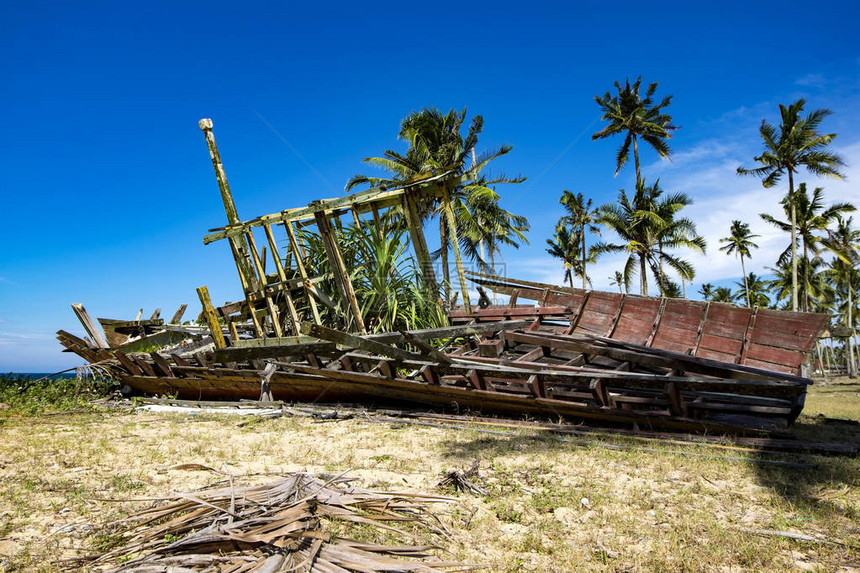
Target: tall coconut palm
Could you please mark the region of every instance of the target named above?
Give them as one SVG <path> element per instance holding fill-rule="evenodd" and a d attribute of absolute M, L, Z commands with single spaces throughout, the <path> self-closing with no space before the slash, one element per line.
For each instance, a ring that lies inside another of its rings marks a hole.
<path fill-rule="evenodd" d="M 765 188 L 774 187 L 783 175 L 787 174 L 789 182 L 789 200 L 791 207 L 791 277 L 792 291 L 791 302 L 792 310 L 796 311 L 798 307 L 798 298 L 796 220 L 794 201 L 794 175 L 802 166 L 815 175 L 842 178 L 839 168 L 845 165 L 840 155 L 825 150 L 837 134 L 820 134 L 819 129 L 822 121 L 832 113 L 829 109 L 820 109 L 813 111 L 805 117 L 800 117 L 806 102 L 802 98 L 787 107 L 780 104 L 781 123 L 778 129 L 763 119 L 759 130 L 765 147 L 762 154 L 754 158 L 755 162 L 762 163 L 761 167 L 747 169 L 742 166 L 737 167 L 737 173 L 741 175 L 752 175 L 760 177 Z"/>
<path fill-rule="evenodd" d="M 855 312 L 856 301 L 855 294 L 855 286 L 860 280 L 860 273 L 858 269 L 860 265 L 860 230 L 853 228 L 853 216 L 846 220 L 837 214 L 835 230 L 828 231 L 828 236 L 823 242 L 824 247 L 834 254 L 835 260 L 831 265 L 830 275 L 834 284 L 842 291 L 841 295 L 844 300 L 845 310 L 842 314 L 845 326 L 849 329 L 848 347 L 849 355 L 848 359 L 849 376 L 853 378 L 857 376 L 854 348 L 855 324 L 857 316 Z"/>
<path fill-rule="evenodd" d="M 586 231 L 599 235 L 600 230 L 597 224 L 598 209 L 592 209 L 592 199 L 585 199 L 582 193 L 573 193 L 565 189 L 561 195 L 560 202 L 568 213 L 559 221 L 572 226 L 577 232 L 581 241 L 581 266 L 582 288 L 587 289 L 587 279 L 586 266 L 588 258 L 586 248 Z"/>
<path fill-rule="evenodd" d="M 609 277 L 611 287 L 614 285 L 619 287 L 619 293 L 623 294 L 623 287 L 625 283 L 623 273 L 620 271 L 615 271 L 612 277 Z"/>
<path fill-rule="evenodd" d="M 640 138 L 647 143 L 663 158 L 669 157 L 671 151 L 666 141 L 678 127 L 672 125 L 672 117 L 663 111 L 670 105 L 672 96 L 666 96 L 659 103 L 655 103 L 653 97 L 658 85 L 657 81 L 648 85 L 644 99 L 640 94 L 641 76 L 631 85 L 627 79 L 623 88 L 617 80 L 614 85 L 618 93 L 614 96 L 608 91 L 602 96 L 595 96 L 594 99 L 603 112 L 602 120 L 607 121 L 608 125 L 591 136 L 593 140 L 607 138 L 624 132 L 625 138 L 617 153 L 615 176 L 619 173 L 628 160 L 632 146 L 637 183 L 642 179 L 640 164 L 638 142 Z"/>
<path fill-rule="evenodd" d="M 495 256 L 500 253 L 501 244 L 518 248 L 521 243 L 529 244 L 525 233 L 531 228 L 526 217 L 513 214 L 500 206 L 498 197 L 490 197 L 480 194 L 475 194 L 465 198 L 465 207 L 456 210 L 458 233 L 461 249 L 465 255 L 477 261 L 481 267 L 495 275 Z M 486 248 L 490 265 L 486 265 L 484 250 Z"/>
<path fill-rule="evenodd" d="M 691 198 L 685 193 L 675 192 L 667 195 L 659 200 L 654 207 L 658 216 L 653 222 L 662 226 L 657 233 L 658 251 L 661 255 L 659 270 L 661 278 L 658 282 L 662 296 L 674 296 L 676 289 L 674 284 L 666 277 L 662 260 L 662 254 L 665 248 L 680 247 L 685 247 L 704 254 L 706 247 L 706 242 L 704 238 L 698 235 L 695 224 L 690 219 L 676 216 L 679 211 L 693 202 Z M 692 265 L 686 265 L 683 270 L 678 270 L 684 292 L 686 298 L 686 283 L 691 282 L 695 277 L 695 272 Z"/>
<path fill-rule="evenodd" d="M 769 290 L 769 286 L 768 282 L 752 272 L 744 276 L 744 281 L 735 283 L 740 289 L 736 295 L 736 300 L 745 300 L 748 307 L 756 307 L 765 308 L 770 305 L 770 300 L 768 294 Z"/>
<path fill-rule="evenodd" d="M 726 287 L 717 287 L 713 292 L 713 294 L 710 300 L 713 302 L 718 302 L 731 303 L 735 301 L 736 295 L 732 292 L 730 288 Z"/>
<path fill-rule="evenodd" d="M 824 273 L 826 266 L 823 260 L 819 257 L 808 259 L 800 257 L 797 262 L 801 275 L 809 278 L 807 281 L 803 281 L 796 285 L 798 294 L 801 300 L 809 299 L 810 303 L 809 311 L 818 312 L 826 312 L 832 304 L 835 297 L 835 292 L 832 286 L 828 284 Z M 769 269 L 775 278 L 769 281 L 769 285 L 773 292 L 776 302 L 787 301 L 783 308 L 790 311 L 790 300 L 793 293 L 792 270 L 790 262 L 786 260 L 783 263 Z"/>
<path fill-rule="evenodd" d="M 497 149 L 476 155 L 475 150 L 483 125 L 482 115 L 474 116 L 465 137 L 461 133 L 467 111 L 450 110 L 444 113 L 435 108 L 426 108 L 418 112 L 412 112 L 401 123 L 399 137 L 409 145 L 405 154 L 390 150 L 385 151 L 382 157 L 370 157 L 363 160 L 388 172 L 388 177 L 353 176 L 347 183 L 346 191 L 362 184 L 385 188 L 403 186 L 436 175 L 445 175 L 442 184 L 446 186 L 456 218 L 456 211 L 466 208 L 465 198 L 477 196 L 488 198 L 498 198 L 491 186 L 500 183 L 518 183 L 524 181 L 525 177 L 509 177 L 502 175 L 490 178 L 481 174 L 491 161 L 510 152 L 512 146 L 504 145 Z M 446 300 L 450 300 L 450 280 L 448 264 L 448 254 L 451 243 L 445 214 L 441 213 L 442 206 L 423 203 L 418 205 L 422 220 L 434 212 L 439 215 L 442 266 Z M 462 175 L 468 176 L 470 180 L 462 184 Z"/>
<path fill-rule="evenodd" d="M 584 275 L 579 257 L 579 247 L 580 241 L 576 231 L 571 232 L 564 224 L 557 225 L 552 239 L 546 239 L 548 247 L 545 251 L 554 257 L 561 259 L 565 270 L 564 279 L 573 288 L 573 276 L 581 273 Z"/>
<path fill-rule="evenodd" d="M 700 288 L 698 292 L 703 298 L 703 300 L 708 301 L 712 299 L 714 292 L 714 286 L 710 283 L 703 283 Z"/>
<path fill-rule="evenodd" d="M 662 267 L 664 263 L 688 281 L 695 275 L 691 264 L 666 250 L 683 247 L 704 251 L 704 240 L 695 234 L 695 225 L 687 219 L 674 218 L 674 214 L 683 206 L 692 202 L 682 194 L 672 194 L 661 200 L 663 190 L 659 188 L 659 181 L 649 187 L 640 181 L 632 198 L 628 197 L 625 190 L 620 190 L 617 203 L 604 204 L 600 207 L 597 221 L 616 233 L 621 239 L 621 243 L 610 243 L 602 241 L 593 246 L 592 251 L 595 256 L 607 253 L 627 253 L 628 257 L 623 270 L 625 285 L 629 286 L 633 275 L 637 273 L 637 262 L 640 281 L 640 294 L 648 295 L 647 270 L 649 268 L 662 291 L 671 288 Z"/>
<path fill-rule="evenodd" d="M 742 267 L 743 278 L 744 282 L 744 292 L 746 295 L 746 303 L 748 307 L 752 306 L 749 294 L 750 288 L 747 282 L 747 275 L 745 270 L 744 257 L 750 258 L 750 248 L 758 248 L 758 245 L 751 240 L 760 236 L 750 233 L 749 225 L 738 220 L 734 220 L 731 225 L 729 236 L 719 240 L 725 245 L 719 248 L 728 255 L 735 253 L 739 256 Z"/>
<path fill-rule="evenodd" d="M 794 205 L 796 221 L 796 236 L 803 244 L 803 258 L 808 259 L 810 250 L 817 255 L 821 253 L 819 247 L 823 236 L 816 233 L 824 233 L 835 219 L 842 214 L 855 211 L 855 206 L 848 202 L 837 203 L 825 208 L 823 188 L 815 188 L 811 197 L 807 191 L 806 183 L 801 183 L 794 195 Z M 760 214 L 761 218 L 784 232 L 791 232 L 791 226 L 789 222 L 781 221 L 768 214 Z M 790 218 L 792 204 L 787 194 L 781 202 L 787 218 Z M 780 260 L 787 259 L 792 251 L 790 246 L 780 255 Z M 803 298 L 803 310 L 809 310 L 810 302 L 807 298 Z M 809 282 L 809 277 L 804 275 L 803 282 Z"/>

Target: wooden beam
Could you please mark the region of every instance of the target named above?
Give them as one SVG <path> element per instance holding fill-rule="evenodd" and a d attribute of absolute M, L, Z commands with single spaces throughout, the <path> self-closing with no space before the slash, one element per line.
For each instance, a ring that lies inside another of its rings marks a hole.
<path fill-rule="evenodd" d="M 310 280 L 303 262 L 303 254 L 300 248 L 291 222 L 285 221 L 284 226 L 287 233 L 291 251 L 296 259 L 296 266 L 302 280 L 302 285 L 305 291 L 311 311 L 314 323 L 321 324 L 319 313 L 310 284 Z"/>
<path fill-rule="evenodd" d="M 182 303 L 171 319 L 169 323 L 172 324 L 179 324 L 187 308 L 187 304 Z"/>
<path fill-rule="evenodd" d="M 231 237 L 239 236 L 251 228 L 263 225 L 314 219 L 317 213 L 346 208 L 356 209 L 361 213 L 370 211 L 375 203 L 380 208 L 383 203 L 392 204 L 400 201 L 399 197 L 407 190 L 414 194 L 419 191 L 434 197 L 439 195 L 438 182 L 449 178 L 448 185 L 456 187 L 470 180 L 468 175 L 455 176 L 455 171 L 449 171 L 412 183 L 407 187 L 388 190 L 380 187 L 373 188 L 342 197 L 318 200 L 305 207 L 290 209 L 262 216 L 246 222 L 233 222 L 204 236 L 203 240 L 205 244 Z"/>
<path fill-rule="evenodd" d="M 271 295 L 266 292 L 265 288 L 267 281 L 264 266 L 260 257 L 252 232 L 248 231 L 246 234 L 246 239 L 252 255 L 253 262 L 260 280 L 260 282 L 271 322 L 274 330 L 275 336 L 279 337 L 283 336 L 283 332 L 280 322 L 280 317 Z M 259 336 L 266 336 L 265 328 Z M 248 300 L 249 306 L 253 307 L 252 301 Z M 248 294 L 246 291 L 246 299 Z"/>
<path fill-rule="evenodd" d="M 211 335 L 216 348 L 225 348 L 227 345 L 225 340 L 216 314 L 211 302 L 210 295 L 206 286 L 197 287 L 197 293 L 203 308 L 203 312 L 210 329 Z"/>
<path fill-rule="evenodd" d="M 74 303 L 71 305 L 75 314 L 85 330 L 90 337 L 93 343 L 96 348 L 105 349 L 110 347 L 105 338 L 102 332 L 87 312 L 83 305 L 79 303 Z"/>
<path fill-rule="evenodd" d="M 283 264 L 282 263 L 275 239 L 270 225 L 263 225 L 264 229 L 279 279 L 282 292 L 285 298 L 285 302 L 288 312 L 288 316 L 293 334 L 298 335 L 298 330 L 299 320 L 293 300 Z"/>
<path fill-rule="evenodd" d="M 414 198 L 411 197 L 409 193 L 404 193 L 401 198 L 402 202 L 402 207 L 406 220 L 412 243 L 419 265 L 421 275 L 426 291 L 431 294 L 432 298 L 441 303 L 439 292 L 439 287 L 435 275 L 432 262 L 423 231 L 421 220 L 417 212 Z"/>
<path fill-rule="evenodd" d="M 213 133 L 213 123 L 211 119 L 206 118 L 199 120 L 199 127 L 203 131 L 209 151 L 228 221 L 229 225 L 238 225 L 240 221 L 230 188 Z M 230 237 L 231 249 L 244 290 L 257 290 L 257 277 L 251 268 L 247 245 L 241 237 L 241 233 Z"/>
<path fill-rule="evenodd" d="M 393 358 L 405 360 L 415 360 L 423 362 L 427 360 L 420 354 L 412 353 L 390 345 L 381 343 L 337 330 L 327 328 L 323 326 L 306 323 L 302 323 L 301 328 L 302 333 L 310 336 L 342 345 L 346 347 L 359 349 L 376 354 Z"/>
<path fill-rule="evenodd" d="M 328 255 L 330 265 L 335 275 L 335 281 L 351 312 L 356 327 L 362 334 L 366 331 L 357 300 L 350 278 L 338 246 L 335 232 L 327 215 L 318 211 L 315 215 L 318 229 Z"/>

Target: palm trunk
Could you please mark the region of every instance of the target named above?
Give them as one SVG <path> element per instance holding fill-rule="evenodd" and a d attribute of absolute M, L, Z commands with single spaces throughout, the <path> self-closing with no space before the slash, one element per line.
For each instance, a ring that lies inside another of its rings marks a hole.
<path fill-rule="evenodd" d="M 804 302 L 803 309 L 805 312 L 809 312 L 811 307 L 810 302 L 809 284 L 808 275 L 810 262 L 808 258 L 808 250 L 806 241 L 804 238 L 804 244 L 803 248 L 804 254 L 804 267 L 803 271 L 804 277 L 804 281 L 803 285 L 804 289 Z"/>
<path fill-rule="evenodd" d="M 849 270 L 848 277 L 848 307 L 847 318 L 849 330 L 848 349 L 849 358 L 848 363 L 848 374 L 849 378 L 857 378 L 854 345 L 854 337 L 855 333 L 854 328 L 853 314 L 852 285 L 851 281 L 853 272 Z"/>
<path fill-rule="evenodd" d="M 489 251 L 490 264 L 492 271 L 493 276 L 495 276 L 494 253 L 492 248 L 490 248 Z M 493 305 L 499 304 L 497 302 L 497 294 L 495 290 L 493 292 Z"/>
<path fill-rule="evenodd" d="M 788 171 L 790 188 L 789 193 L 789 197 L 791 212 L 791 254 L 792 276 L 792 311 L 798 311 L 798 292 L 797 269 L 797 260 L 796 237 L 797 233 L 796 224 L 796 213 L 794 197 L 793 177 L 793 173 L 790 168 Z"/>
<path fill-rule="evenodd" d="M 585 229 L 585 225 L 583 225 L 581 230 L 582 240 L 582 287 L 584 290 L 587 289 L 587 284 L 586 261 L 586 250 Z"/>
<path fill-rule="evenodd" d="M 648 296 L 648 289 L 646 271 L 646 263 L 644 255 L 639 255 L 640 259 L 640 294 L 644 296 Z"/>
<path fill-rule="evenodd" d="M 636 135 L 634 133 L 633 138 L 633 146 L 635 167 L 636 177 L 636 184 L 638 185 L 641 180 L 640 166 L 638 150 L 638 143 Z"/>
<path fill-rule="evenodd" d="M 744 255 L 740 254 L 740 260 L 741 260 L 743 276 L 745 291 L 747 306 L 751 309 L 751 302 L 750 298 L 748 280 L 747 275 L 745 271 L 745 266 L 743 256 Z"/>
<path fill-rule="evenodd" d="M 441 254 L 441 261 L 443 274 L 445 298 L 446 305 L 451 304 L 451 296 L 450 277 L 448 259 L 448 235 L 447 226 L 444 220 L 444 214 L 440 214 L 440 232 Z"/>

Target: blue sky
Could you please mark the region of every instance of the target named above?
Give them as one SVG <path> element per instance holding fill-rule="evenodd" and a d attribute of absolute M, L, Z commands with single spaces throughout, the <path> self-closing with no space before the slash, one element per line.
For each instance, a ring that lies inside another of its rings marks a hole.
<path fill-rule="evenodd" d="M 758 221 L 758 212 L 774 212 L 782 190 L 763 190 L 756 180 L 736 177 L 734 169 L 760 151 L 757 128 L 762 118 L 776 122 L 777 105 L 806 96 L 810 108 L 829 107 L 835 112 L 823 127 L 840 134 L 834 145 L 849 162 L 847 182 L 824 181 L 828 201 L 856 200 L 860 160 L 860 43 L 856 40 L 860 8 L 849 2 L 612 3 L 601 6 L 572 3 L 435 3 L 431 4 L 243 3 L 14 3 L 0 5 L 0 187 L 5 217 L 0 229 L 0 371 L 54 371 L 80 362 L 60 350 L 53 333 L 60 328 L 83 334 L 68 304 L 82 301 L 93 315 L 121 318 L 161 307 L 168 316 L 183 302 L 190 303 L 189 317 L 197 312 L 195 288 L 206 283 L 216 303 L 241 297 L 226 244 L 202 245 L 203 233 L 226 222 L 198 120 L 211 116 L 240 215 L 245 219 L 342 193 L 344 182 L 354 173 L 373 173 L 360 159 L 402 146 L 396 139 L 400 118 L 423 107 L 462 108 L 484 115 L 485 129 L 479 147 L 515 146 L 495 169 L 529 177 L 524 184 L 500 190 L 505 207 L 529 217 L 531 247 L 502 252 L 510 275 L 560 283 L 563 269 L 543 249 L 561 212 L 557 200 L 562 188 L 583 192 L 599 204 L 614 200 L 619 188 L 632 186 L 632 166 L 613 179 L 616 140 L 591 142 L 600 114 L 592 98 L 627 77 L 661 82 L 657 95 L 674 94 L 670 112 L 681 127 L 672 140 L 674 161 L 661 163 L 651 151 L 643 151 L 643 174 L 650 180 L 659 176 L 664 189 L 685 191 L 697 200 L 688 212 L 709 241 L 708 257 L 695 260 L 701 281 L 730 283 L 740 277 L 737 261 L 716 250 L 732 218 L 743 218 L 763 237 L 748 270 L 762 272 L 786 241 Z M 605 287 L 618 262 L 607 258 L 591 273 L 596 287 Z"/>

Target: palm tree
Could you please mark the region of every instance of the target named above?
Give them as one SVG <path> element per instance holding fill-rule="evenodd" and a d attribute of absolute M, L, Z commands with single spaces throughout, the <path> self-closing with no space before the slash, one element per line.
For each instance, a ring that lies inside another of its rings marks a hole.
<path fill-rule="evenodd" d="M 700 288 L 698 292 L 703 298 L 703 300 L 707 301 L 711 300 L 714 294 L 714 286 L 710 283 L 703 283 Z"/>
<path fill-rule="evenodd" d="M 736 300 L 745 300 L 748 307 L 760 307 L 765 308 L 770 305 L 770 300 L 768 295 L 769 289 L 768 282 L 752 272 L 744 276 L 744 281 L 735 283 L 740 289 L 736 295 Z"/>
<path fill-rule="evenodd" d="M 734 302 L 736 295 L 732 292 L 730 288 L 726 287 L 717 287 L 713 292 L 713 294 L 710 300 L 713 302 L 721 302 L 730 303 Z"/>
<path fill-rule="evenodd" d="M 581 240 L 581 266 L 582 288 L 587 289 L 586 263 L 588 259 L 586 249 L 586 231 L 600 235 L 600 230 L 596 223 L 598 209 L 592 209 L 592 199 L 585 199 L 582 193 L 573 193 L 564 189 L 559 202 L 564 206 L 568 214 L 563 217 L 560 223 L 569 224 L 576 230 Z"/>
<path fill-rule="evenodd" d="M 662 280 L 658 281 L 662 296 L 675 296 L 676 286 L 665 276 L 662 258 L 662 254 L 667 247 L 687 247 L 701 253 L 705 253 L 706 245 L 705 239 L 698 235 L 695 224 L 689 218 L 679 218 L 675 216 L 679 211 L 693 202 L 687 194 L 675 192 L 668 195 L 659 201 L 655 206 L 659 219 L 655 219 L 655 224 L 658 220 L 662 220 L 662 227 L 657 234 L 658 248 L 661 257 L 659 269 Z M 695 277 L 695 271 L 691 265 L 686 265 L 683 271 L 678 271 L 683 287 L 683 295 L 686 299 L 686 283 L 691 282 Z"/>
<path fill-rule="evenodd" d="M 789 182 L 789 202 L 791 206 L 791 258 L 792 310 L 796 311 L 798 304 L 797 288 L 796 220 L 794 202 L 794 175 L 802 166 L 815 175 L 842 178 L 839 168 L 845 165 L 840 156 L 825 149 L 837 134 L 819 134 L 819 128 L 823 120 L 833 112 L 826 109 L 818 109 L 804 117 L 800 115 L 806 103 L 802 98 L 787 107 L 780 103 L 781 122 L 778 133 L 776 128 L 763 119 L 760 129 L 765 148 L 762 154 L 753 159 L 763 165 L 757 168 L 747 169 L 742 166 L 737 167 L 737 173 L 743 175 L 754 175 L 760 177 L 765 188 L 774 187 L 783 174 L 787 173 Z"/>
<path fill-rule="evenodd" d="M 751 239 L 759 236 L 750 233 L 749 225 L 738 220 L 733 220 L 730 229 L 730 236 L 720 239 L 721 243 L 726 243 L 720 250 L 725 251 L 728 256 L 735 252 L 740 258 L 742 268 L 744 283 L 744 292 L 746 295 L 746 303 L 748 307 L 752 306 L 749 296 L 750 288 L 747 282 L 747 276 L 744 263 L 744 257 L 750 258 L 750 248 L 758 248 L 758 245 L 754 243 Z"/>
<path fill-rule="evenodd" d="M 825 209 L 823 202 L 824 197 L 823 188 L 815 188 L 811 198 L 807 192 L 806 183 L 801 183 L 794 195 L 794 204 L 796 220 L 796 237 L 803 242 L 803 259 L 809 259 L 809 249 L 816 255 L 820 254 L 819 246 L 823 238 L 815 233 L 825 232 L 836 217 L 842 214 L 855 211 L 855 207 L 850 203 L 836 203 Z M 791 227 L 790 223 L 779 220 L 768 214 L 760 214 L 761 218 L 784 232 L 791 232 Z M 791 202 L 788 195 L 781 201 L 787 218 L 791 216 Z M 780 255 L 780 260 L 787 258 L 791 252 L 790 246 Z M 810 300 L 803 298 L 803 310 L 809 310 Z M 803 281 L 808 282 L 810 277 L 804 276 Z"/>
<path fill-rule="evenodd" d="M 546 242 L 549 248 L 546 249 L 547 253 L 562 260 L 565 271 L 564 280 L 568 281 L 571 287 L 573 287 L 573 275 L 585 274 L 580 267 L 581 263 L 579 257 L 579 246 L 580 242 L 576 230 L 572 234 L 565 225 L 560 224 L 556 226 L 555 233 L 552 239 L 547 239 Z"/>
<path fill-rule="evenodd" d="M 808 299 L 810 303 L 810 312 L 827 312 L 827 308 L 831 305 L 835 297 L 835 291 L 828 283 L 826 279 L 824 261 L 817 256 L 810 259 L 800 258 L 797 262 L 802 275 L 809 279 L 796 285 L 798 290 L 799 297 L 803 300 Z M 792 268 L 788 260 L 784 260 L 781 264 L 769 269 L 776 277 L 768 282 L 769 286 L 774 291 L 776 302 L 790 299 L 793 293 Z M 785 309 L 790 310 L 789 306 L 785 304 Z"/>
<path fill-rule="evenodd" d="M 467 110 L 457 111 L 452 109 L 445 114 L 435 108 L 425 108 L 419 112 L 412 112 L 401 122 L 399 138 L 410 145 L 405 154 L 390 150 L 385 151 L 382 157 L 368 157 L 364 161 L 388 171 L 388 177 L 371 177 L 364 175 L 356 175 L 347 182 L 345 190 L 349 191 L 358 185 L 365 184 L 379 188 L 399 187 L 436 175 L 446 175 L 442 182 L 451 200 L 451 206 L 455 213 L 466 208 L 465 198 L 479 195 L 488 198 L 498 198 L 491 186 L 498 183 L 518 183 L 524 181 L 524 177 L 509 177 L 502 175 L 492 178 L 485 177 L 482 172 L 492 160 L 509 152 L 513 148 L 507 144 L 476 156 L 475 147 L 483 127 L 483 119 L 481 115 L 474 116 L 465 137 L 461 133 Z M 419 205 L 419 214 L 422 220 L 434 212 L 439 215 L 442 269 L 446 295 L 445 299 L 450 300 L 450 280 L 448 264 L 448 250 L 452 245 L 443 206 L 424 203 Z M 468 175 L 471 180 L 460 184 L 462 175 Z M 472 164 L 467 165 L 471 156 Z"/>
<path fill-rule="evenodd" d="M 688 262 L 666 251 L 668 249 L 683 247 L 703 252 L 705 247 L 704 240 L 695 234 L 695 225 L 687 219 L 673 217 L 682 207 L 692 202 L 685 194 L 671 194 L 661 200 L 663 190 L 659 188 L 659 181 L 648 187 L 641 180 L 632 199 L 628 197 L 625 190 L 620 190 L 617 203 L 604 204 L 599 208 L 597 221 L 615 232 L 621 239 L 621 243 L 600 242 L 593 246 L 592 253 L 596 256 L 606 253 L 627 253 L 628 257 L 623 270 L 625 285 L 629 286 L 632 276 L 636 273 L 637 259 L 640 282 L 640 294 L 648 295 L 647 272 L 649 266 L 662 292 L 672 288 L 662 266 L 667 265 L 688 281 L 694 277 L 694 270 Z"/>
<path fill-rule="evenodd" d="M 856 300 L 854 296 L 854 286 L 860 279 L 860 273 L 858 269 L 860 265 L 860 230 L 853 228 L 853 216 L 846 220 L 837 214 L 836 219 L 836 229 L 828 232 L 828 237 L 823 241 L 823 245 L 836 256 L 831 266 L 830 275 L 833 283 L 840 289 L 844 289 L 842 297 L 844 301 L 845 310 L 842 314 L 845 326 L 849 328 L 848 349 L 848 363 L 849 377 L 856 378 L 857 374 L 854 352 L 855 321 L 857 316 L 855 312 Z"/>
<path fill-rule="evenodd" d="M 482 268 L 495 276 L 495 255 L 500 253 L 500 246 L 505 245 L 519 248 L 520 243 L 529 244 L 525 233 L 531 228 L 526 217 L 513 214 L 500 206 L 498 197 L 488 197 L 482 194 L 475 194 L 465 198 L 465 207 L 456 210 L 458 234 L 461 249 L 465 255 L 477 261 Z M 484 259 L 484 252 L 485 246 L 489 256 L 489 266 Z"/>
<path fill-rule="evenodd" d="M 622 288 L 625 284 L 623 272 L 619 271 L 615 271 L 613 276 L 609 278 L 610 282 L 610 286 L 615 285 L 619 287 L 619 293 L 623 294 Z"/>
<path fill-rule="evenodd" d="M 594 99 L 603 111 L 602 119 L 608 122 L 607 126 L 592 135 L 593 140 L 604 139 L 626 131 L 625 138 L 617 153 L 615 175 L 617 175 L 628 160 L 631 147 L 633 151 L 637 184 L 642 178 L 640 168 L 638 144 L 639 137 L 651 146 L 663 158 L 669 157 L 671 151 L 666 140 L 672 137 L 672 132 L 678 128 L 671 124 L 672 118 L 662 110 L 671 104 L 671 95 L 663 98 L 659 104 L 655 104 L 653 97 L 658 85 L 657 81 L 649 84 L 643 100 L 640 94 L 641 76 L 631 85 L 628 78 L 623 89 L 617 80 L 614 85 L 618 93 L 613 97 L 608 90 L 604 96 L 595 96 Z"/>

